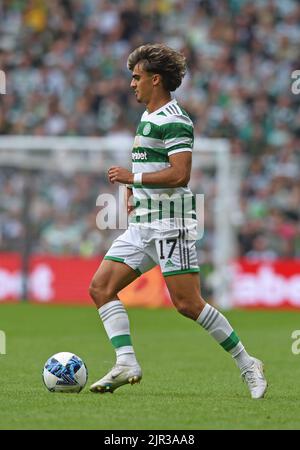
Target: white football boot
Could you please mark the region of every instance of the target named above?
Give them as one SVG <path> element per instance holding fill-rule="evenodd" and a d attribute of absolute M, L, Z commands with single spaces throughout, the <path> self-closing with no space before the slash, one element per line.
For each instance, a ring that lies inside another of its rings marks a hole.
<path fill-rule="evenodd" d="M 142 377 L 142 372 L 140 367 L 138 364 L 130 366 L 116 364 L 111 371 L 107 373 L 104 377 L 96 382 L 90 386 L 90 391 L 96 393 L 105 393 L 109 392 L 112 393 L 119 387 L 126 384 L 134 384 L 139 383 Z"/>
<path fill-rule="evenodd" d="M 267 382 L 264 375 L 263 363 L 259 360 L 253 357 L 252 356 L 253 363 L 251 367 L 242 373 L 242 377 L 248 386 L 250 391 L 252 399 L 258 399 L 263 398 L 266 392 L 267 388 Z"/>

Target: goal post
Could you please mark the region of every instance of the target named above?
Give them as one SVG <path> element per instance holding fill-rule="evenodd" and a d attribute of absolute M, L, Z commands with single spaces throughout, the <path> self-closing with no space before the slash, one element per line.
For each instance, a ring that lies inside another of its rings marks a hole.
<path fill-rule="evenodd" d="M 129 165 L 133 138 L 130 134 L 118 135 L 112 135 L 105 137 L 80 137 L 24 136 L 0 136 L 0 167 L 14 167 L 28 173 L 38 170 L 49 170 L 60 172 L 64 174 L 79 171 L 90 173 L 106 172 L 111 165 Z M 238 190 L 238 184 L 234 182 L 234 171 L 232 171 L 232 160 L 229 141 L 225 139 L 217 139 L 196 137 L 194 146 L 193 159 L 193 166 L 202 170 L 213 170 L 215 178 L 216 195 L 214 200 L 213 209 L 214 235 L 212 250 L 212 257 L 214 268 L 214 273 L 211 279 L 214 303 L 222 308 L 230 308 L 229 264 L 235 254 L 236 245 L 234 228 L 232 222 L 232 213 L 237 206 Z M 207 206 L 204 196 L 204 213 Z M 202 194 L 200 191 L 193 194 Z"/>
<path fill-rule="evenodd" d="M 236 247 L 235 232 L 232 220 L 233 211 L 237 208 L 238 190 L 238 185 L 233 168 L 232 159 L 230 151 L 230 142 L 226 139 L 199 138 L 195 139 L 193 164 L 198 165 L 202 168 L 211 167 L 215 168 L 216 174 L 216 194 L 214 208 L 214 223 L 215 235 L 212 253 L 213 261 L 215 270 L 212 279 L 214 298 L 214 302 L 221 308 L 227 309 L 231 307 L 230 288 L 230 264 L 236 253 Z"/>

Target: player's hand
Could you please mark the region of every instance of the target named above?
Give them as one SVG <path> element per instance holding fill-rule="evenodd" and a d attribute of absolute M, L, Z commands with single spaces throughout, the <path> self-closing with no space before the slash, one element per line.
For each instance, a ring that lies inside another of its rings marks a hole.
<path fill-rule="evenodd" d="M 112 183 L 117 182 L 127 184 L 132 184 L 133 182 L 133 174 L 126 169 L 125 168 L 113 166 L 108 171 L 108 177 L 110 182 Z"/>

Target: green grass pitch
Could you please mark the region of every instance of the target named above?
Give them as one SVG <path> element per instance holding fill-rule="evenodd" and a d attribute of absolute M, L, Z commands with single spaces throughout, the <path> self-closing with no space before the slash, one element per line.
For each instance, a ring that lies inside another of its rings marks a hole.
<path fill-rule="evenodd" d="M 231 358 L 201 327 L 179 315 L 175 310 L 129 310 L 133 342 L 144 373 L 141 385 L 126 385 L 112 394 L 99 395 L 90 393 L 87 387 L 110 369 L 114 362 L 114 353 L 107 339 L 96 310 L 92 307 L 73 307 L 22 304 L 18 305 L 0 304 L 0 329 L 6 333 L 6 355 L 0 355 L 1 388 L 0 393 L 0 429 L 88 429 L 121 430 L 232 429 L 300 429 L 300 355 L 294 355 L 291 350 L 293 330 L 300 329 L 300 312 L 234 311 L 225 313 L 250 353 L 264 360 L 269 389 L 266 398 L 262 400 L 252 400 L 245 385 L 241 381 L 239 372 Z M 89 371 L 88 386 L 79 394 L 48 393 L 42 382 L 41 371 L 48 357 L 59 351 L 74 352 L 84 359 Z"/>

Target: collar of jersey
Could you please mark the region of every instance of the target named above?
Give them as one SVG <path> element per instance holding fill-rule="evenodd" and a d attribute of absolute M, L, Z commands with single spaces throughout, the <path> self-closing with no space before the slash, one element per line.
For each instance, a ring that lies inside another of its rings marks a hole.
<path fill-rule="evenodd" d="M 145 112 L 147 113 L 148 117 L 149 116 L 153 114 L 157 114 L 170 105 L 176 103 L 177 105 L 177 101 L 174 97 L 173 99 L 164 105 L 160 108 L 156 110 L 151 113 L 148 113 L 147 109 Z"/>

